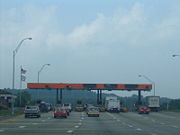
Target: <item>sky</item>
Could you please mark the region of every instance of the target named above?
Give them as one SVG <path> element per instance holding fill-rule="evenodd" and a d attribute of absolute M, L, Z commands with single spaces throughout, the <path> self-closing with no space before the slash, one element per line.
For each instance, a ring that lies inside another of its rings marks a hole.
<path fill-rule="evenodd" d="M 44 68 L 40 74 L 40 82 L 47 83 L 106 83 L 131 84 L 152 83 L 142 77 L 138 77 L 138 75 L 145 75 L 155 83 L 156 87 L 156 95 L 163 97 L 176 98 L 180 98 L 180 57 L 172 57 L 173 54 L 180 54 L 180 7 L 180 0 L 100 0 L 31 0 L 27 1 L 21 0 L 0 0 L 0 88 L 12 88 L 12 74 L 13 52 L 23 38 L 31 37 L 33 40 L 24 40 L 16 55 L 15 89 L 20 87 L 20 66 L 27 70 L 26 77 L 26 82 L 23 83 L 23 89 L 28 82 L 37 83 L 38 72 L 44 64 L 51 64 Z M 121 92 L 112 92 L 118 95 L 125 96 L 130 96 L 136 92 Z M 154 92 L 144 92 L 143 95 L 152 95 Z"/>

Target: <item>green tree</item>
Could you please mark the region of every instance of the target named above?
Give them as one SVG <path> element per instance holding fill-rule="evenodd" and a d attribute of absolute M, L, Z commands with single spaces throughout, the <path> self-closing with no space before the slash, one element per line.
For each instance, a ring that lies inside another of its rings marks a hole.
<path fill-rule="evenodd" d="M 26 91 L 22 91 L 24 92 L 19 92 L 17 95 L 16 101 L 15 102 L 15 106 L 19 107 L 23 107 L 27 105 L 28 104 L 30 104 L 31 100 L 31 95 Z"/>

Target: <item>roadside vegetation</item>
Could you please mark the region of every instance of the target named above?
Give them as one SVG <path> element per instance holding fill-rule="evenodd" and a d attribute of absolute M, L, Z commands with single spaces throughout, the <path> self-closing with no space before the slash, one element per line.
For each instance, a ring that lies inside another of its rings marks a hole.
<path fill-rule="evenodd" d="M 10 109 L 6 110 L 0 110 L 0 116 L 8 116 L 12 115 L 12 113 Z M 15 110 L 14 112 L 14 116 L 16 116 L 20 115 L 24 113 L 24 110 L 20 109 L 22 110 Z"/>

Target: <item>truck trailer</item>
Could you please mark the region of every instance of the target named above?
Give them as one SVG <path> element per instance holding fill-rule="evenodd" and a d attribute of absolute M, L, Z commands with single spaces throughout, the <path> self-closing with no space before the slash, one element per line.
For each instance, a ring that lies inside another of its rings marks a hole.
<path fill-rule="evenodd" d="M 160 109 L 160 97 L 158 96 L 147 96 L 146 99 L 146 103 L 147 107 L 151 109 L 151 111 L 156 111 L 157 113 Z"/>
<path fill-rule="evenodd" d="M 106 111 L 111 112 L 120 112 L 120 100 L 117 99 L 117 97 L 106 97 L 105 104 Z"/>

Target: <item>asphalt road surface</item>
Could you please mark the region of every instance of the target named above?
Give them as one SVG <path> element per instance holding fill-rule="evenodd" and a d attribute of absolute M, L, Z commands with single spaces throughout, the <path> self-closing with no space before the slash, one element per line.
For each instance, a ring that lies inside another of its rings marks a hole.
<path fill-rule="evenodd" d="M 0 135 L 180 135 L 180 113 L 166 112 L 151 113 L 147 116 L 146 114 L 142 115 L 132 112 L 124 113 L 109 113 L 105 112 L 100 114 L 100 117 L 89 117 L 83 112 L 72 112 L 67 119 L 53 119 L 53 112 L 42 114 L 42 118 L 29 118 L 25 119 L 23 116 L 13 120 L 9 121 L 0 122 Z"/>

